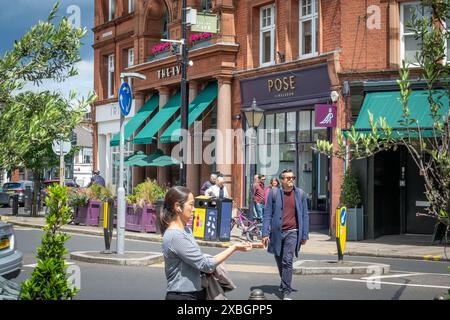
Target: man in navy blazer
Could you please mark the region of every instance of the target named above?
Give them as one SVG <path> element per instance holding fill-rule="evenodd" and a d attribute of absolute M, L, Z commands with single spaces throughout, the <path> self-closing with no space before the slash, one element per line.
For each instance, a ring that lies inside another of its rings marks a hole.
<path fill-rule="evenodd" d="M 300 246 L 305 244 L 309 238 L 309 216 L 306 195 L 302 189 L 295 187 L 295 176 L 291 169 L 285 169 L 281 174 L 281 181 L 282 189 L 278 188 L 274 192 L 270 192 L 264 209 L 264 214 L 262 234 L 262 242 L 274 256 L 277 264 L 281 280 L 280 289 L 283 295 L 283 300 L 291 300 L 290 295 L 292 291 L 291 285 L 293 272 L 293 263 L 294 253 L 297 258 Z"/>

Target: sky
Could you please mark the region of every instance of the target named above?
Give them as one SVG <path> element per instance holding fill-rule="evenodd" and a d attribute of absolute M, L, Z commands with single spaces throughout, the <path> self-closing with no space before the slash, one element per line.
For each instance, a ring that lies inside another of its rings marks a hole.
<path fill-rule="evenodd" d="M 60 4 L 60 8 L 58 12 L 58 17 L 67 16 L 71 22 L 76 23 L 79 21 L 81 27 L 87 28 L 88 32 L 82 40 L 83 44 L 80 50 L 81 60 L 76 66 L 79 72 L 78 76 L 69 79 L 62 83 L 57 83 L 46 81 L 38 88 L 35 88 L 30 85 L 26 85 L 24 89 L 39 90 L 54 90 L 59 91 L 67 97 L 69 94 L 70 90 L 75 90 L 80 96 L 87 96 L 90 91 L 93 91 L 93 77 L 94 51 L 92 47 L 94 37 L 92 30 L 94 23 L 94 0 L 59 0 Z M 0 28 L 2 31 L 0 38 L 0 55 L 3 56 L 7 51 L 11 50 L 14 41 L 19 39 L 34 25 L 40 20 L 46 20 L 47 17 L 57 0 L 15 0 L 11 2 L 7 0 L 0 0 L 3 5 L 9 3 L 0 10 Z"/>

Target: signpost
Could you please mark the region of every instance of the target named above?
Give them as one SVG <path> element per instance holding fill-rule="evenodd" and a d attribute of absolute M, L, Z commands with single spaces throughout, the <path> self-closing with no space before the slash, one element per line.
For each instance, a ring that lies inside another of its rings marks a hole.
<path fill-rule="evenodd" d="M 65 167 L 64 156 L 70 152 L 71 148 L 71 142 L 69 141 L 55 139 L 52 144 L 52 148 L 55 153 L 55 154 L 60 156 L 60 174 L 59 172 L 60 180 L 60 185 L 64 187 L 65 179 Z"/>
<path fill-rule="evenodd" d="M 124 176 L 124 125 L 123 125 L 125 117 L 129 114 L 132 104 L 132 90 L 130 84 L 124 81 L 125 77 L 130 78 L 138 78 L 144 80 L 147 78 L 143 75 L 138 73 L 121 73 L 121 85 L 118 96 L 120 111 L 121 109 L 120 124 L 120 148 L 119 183 L 117 193 L 118 206 L 117 219 L 117 254 L 124 254 L 125 238 L 125 199 Z"/>
<path fill-rule="evenodd" d="M 342 262 L 344 253 L 346 241 L 347 227 L 347 207 L 343 206 L 344 207 L 338 207 L 336 210 L 336 239 L 338 255 L 338 260 Z"/>

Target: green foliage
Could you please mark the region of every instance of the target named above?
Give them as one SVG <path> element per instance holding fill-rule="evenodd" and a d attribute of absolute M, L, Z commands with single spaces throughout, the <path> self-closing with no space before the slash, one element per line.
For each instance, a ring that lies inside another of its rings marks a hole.
<path fill-rule="evenodd" d="M 152 181 L 151 179 L 147 179 L 146 181 L 136 186 L 134 190 L 134 194 L 135 198 L 131 198 L 130 200 L 137 200 L 134 202 L 141 206 L 152 204 L 155 204 L 158 199 L 164 198 L 166 193 L 167 193 L 168 189 L 163 187 L 159 186 L 156 181 Z"/>
<path fill-rule="evenodd" d="M 344 176 L 344 180 L 342 185 L 341 190 L 340 202 L 346 205 L 347 207 L 352 208 L 358 207 L 362 201 L 359 190 L 358 186 L 358 182 L 356 177 L 351 171 L 349 167 L 346 172 Z"/>
<path fill-rule="evenodd" d="M 86 190 L 87 197 L 90 199 L 99 201 L 103 202 L 109 200 L 107 199 L 113 198 L 113 192 L 107 188 L 95 183 L 88 188 Z"/>
<path fill-rule="evenodd" d="M 70 300 L 78 293 L 78 289 L 72 288 L 68 281 L 68 277 L 66 273 L 67 266 L 64 257 L 68 252 L 64 245 L 70 238 L 70 236 L 60 231 L 61 227 L 69 222 L 72 216 L 71 209 L 68 205 L 68 188 L 56 185 L 48 189 L 49 196 L 46 199 L 46 204 L 49 209 L 49 213 L 46 217 L 46 226 L 43 228 L 44 232 L 41 245 L 37 250 L 37 265 L 32 274 L 31 278 L 22 283 L 21 299 L 26 300 Z"/>
<path fill-rule="evenodd" d="M 89 199 L 85 189 L 75 189 L 75 188 L 70 190 L 69 195 L 69 206 L 73 208 L 78 207 L 87 206 Z"/>

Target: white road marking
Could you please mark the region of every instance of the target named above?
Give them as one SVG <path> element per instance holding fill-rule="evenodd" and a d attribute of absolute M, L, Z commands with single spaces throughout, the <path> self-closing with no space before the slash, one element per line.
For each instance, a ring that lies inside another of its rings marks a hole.
<path fill-rule="evenodd" d="M 391 275 L 381 276 L 372 276 L 360 278 L 363 280 L 371 280 L 378 279 L 395 278 L 408 277 L 421 275 L 425 275 L 427 273 L 410 273 L 406 274 Z"/>
<path fill-rule="evenodd" d="M 379 281 L 375 282 L 378 284 L 382 284 L 400 286 L 407 286 L 416 287 L 429 288 L 446 289 L 450 289 L 450 287 L 442 286 L 425 285 L 415 284 L 408 284 L 400 283 L 388 282 Z M 368 281 L 369 280 L 350 279 L 336 278 L 332 278 L 332 280 L 339 281 L 358 282 L 363 283 L 367 283 Z"/>
<path fill-rule="evenodd" d="M 37 265 L 37 263 L 35 263 L 33 264 L 23 265 L 23 267 L 28 268 L 35 268 Z M 66 265 L 75 265 L 75 263 L 73 262 L 66 262 Z"/>

